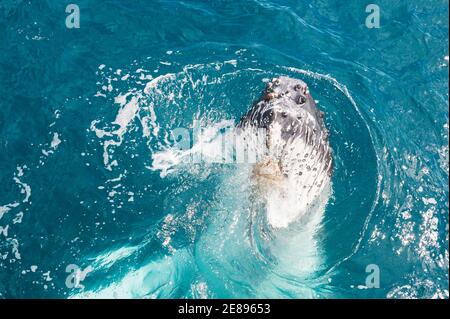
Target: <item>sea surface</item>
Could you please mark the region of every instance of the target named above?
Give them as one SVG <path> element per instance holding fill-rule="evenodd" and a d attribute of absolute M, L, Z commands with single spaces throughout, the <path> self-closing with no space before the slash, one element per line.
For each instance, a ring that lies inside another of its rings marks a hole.
<path fill-rule="evenodd" d="M 216 0 L 112 0 L 106 1 L 0 0 L 0 298 L 442 298 L 449 298 L 449 130 L 448 73 L 449 1 L 420 1 L 376 0 L 372 1 Z M 280 228 L 268 224 L 263 208 L 255 215 L 248 165 L 204 160 L 219 147 L 216 139 L 233 127 L 259 97 L 267 82 L 280 74 L 304 80 L 325 117 L 334 163 L 332 188 L 320 218 L 312 229 L 299 222 Z M 366 6 L 371 2 L 380 8 L 379 28 L 368 28 Z M 187 129 L 193 143 L 184 153 L 177 147 L 176 129 Z M 80 28 L 69 28 L 73 12 L 65 7 L 71 2 L 79 7 Z"/>

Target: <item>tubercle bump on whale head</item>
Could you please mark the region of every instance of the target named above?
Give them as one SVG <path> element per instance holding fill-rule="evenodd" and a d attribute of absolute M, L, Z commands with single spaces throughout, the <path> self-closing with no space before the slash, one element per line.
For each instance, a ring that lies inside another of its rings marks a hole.
<path fill-rule="evenodd" d="M 237 127 L 243 127 L 248 125 L 261 128 L 270 129 L 274 124 L 278 124 L 282 128 L 286 137 L 298 130 L 308 127 L 313 132 L 324 133 L 326 130 L 323 119 L 324 115 L 317 107 L 315 102 L 306 83 L 299 79 L 292 78 L 284 76 L 274 78 L 268 82 L 262 94 L 262 97 L 256 102 L 245 116 L 241 120 Z"/>
<path fill-rule="evenodd" d="M 258 112 L 261 113 L 255 120 L 260 126 L 265 127 L 275 122 L 279 122 L 283 126 L 289 126 L 293 122 L 301 122 L 309 126 L 316 131 L 320 131 L 324 129 L 323 122 L 323 112 L 318 109 L 307 84 L 303 80 L 290 78 L 286 76 L 281 76 L 271 80 L 267 85 L 259 102 L 259 108 Z"/>

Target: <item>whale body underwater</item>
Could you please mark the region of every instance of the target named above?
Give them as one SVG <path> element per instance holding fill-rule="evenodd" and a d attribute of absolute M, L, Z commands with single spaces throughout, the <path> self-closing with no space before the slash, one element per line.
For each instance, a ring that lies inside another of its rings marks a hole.
<path fill-rule="evenodd" d="M 324 205 L 330 192 L 331 177 L 333 169 L 332 151 L 329 142 L 329 133 L 324 123 L 324 113 L 318 109 L 306 83 L 298 79 L 281 76 L 268 82 L 262 96 L 239 121 L 238 128 L 245 132 L 244 136 L 263 134 L 264 148 L 263 155 L 254 167 L 252 176 L 261 196 L 266 199 L 266 212 L 269 223 L 275 227 L 284 227 L 313 211 L 319 202 Z"/>

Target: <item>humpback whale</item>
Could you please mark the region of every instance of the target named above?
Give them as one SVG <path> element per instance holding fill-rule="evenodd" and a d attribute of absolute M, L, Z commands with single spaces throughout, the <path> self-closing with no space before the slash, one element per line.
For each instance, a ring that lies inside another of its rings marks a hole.
<path fill-rule="evenodd" d="M 316 105 L 307 86 L 303 81 L 286 77 L 278 77 L 268 83 L 261 96 L 241 119 L 237 126 L 238 132 L 232 131 L 230 135 L 239 140 L 238 146 L 243 148 L 262 148 L 261 155 L 245 169 L 224 178 L 227 187 L 222 187 L 217 203 L 207 208 L 216 213 L 208 214 L 208 226 L 195 242 L 194 257 L 190 246 L 176 250 L 172 254 L 150 262 L 127 274 L 119 281 L 100 289 L 84 291 L 71 297 L 78 298 L 98 297 L 103 298 L 113 298 L 117 296 L 128 298 L 139 296 L 168 298 L 179 291 L 175 287 L 180 278 L 195 281 L 197 268 L 205 282 L 205 288 L 224 297 L 240 297 L 249 295 L 259 298 L 283 298 L 287 290 L 291 296 L 315 297 L 314 286 L 316 281 L 309 282 L 310 275 L 323 264 L 320 243 L 314 238 L 331 191 L 332 153 L 322 113 Z M 179 313 L 193 313 L 208 314 L 211 310 L 186 304 L 179 308 Z M 207 149 L 223 149 L 221 137 Z M 180 156 L 191 156 L 191 149 L 183 150 Z M 243 193 L 254 186 L 255 193 Z M 255 271 L 255 265 L 261 266 L 264 271 Z M 250 172 L 250 188 L 246 183 Z M 176 158 L 175 165 L 184 158 Z M 242 237 L 241 230 L 248 232 Z M 252 246 L 248 248 L 247 237 Z M 132 249 L 139 251 L 139 245 Z M 98 260 L 103 260 L 104 256 L 99 256 Z M 304 279 L 300 286 L 296 285 Z"/>
<path fill-rule="evenodd" d="M 286 227 L 292 222 L 306 215 L 316 207 L 326 202 L 329 196 L 332 171 L 332 152 L 328 139 L 329 134 L 323 119 L 324 113 L 318 109 L 306 83 L 298 79 L 282 76 L 269 81 L 261 97 L 242 118 L 238 124 L 238 128 L 244 132 L 247 136 L 263 130 L 265 146 L 264 155 L 254 166 L 252 175 L 259 190 L 266 201 L 267 218 L 270 224 L 275 227 Z"/>

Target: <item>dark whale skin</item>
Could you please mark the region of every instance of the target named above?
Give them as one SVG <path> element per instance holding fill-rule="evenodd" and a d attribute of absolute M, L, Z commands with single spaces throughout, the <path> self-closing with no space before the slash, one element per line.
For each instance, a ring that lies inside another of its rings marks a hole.
<path fill-rule="evenodd" d="M 295 139 L 302 138 L 307 144 L 312 145 L 319 154 L 317 161 L 326 161 L 327 172 L 331 177 L 332 169 L 332 153 L 328 141 L 329 134 L 323 120 L 324 114 L 317 106 L 309 91 L 307 84 L 301 80 L 283 76 L 274 79 L 268 83 L 261 97 L 242 118 L 238 124 L 237 128 L 244 129 L 250 127 L 266 129 L 267 135 L 267 143 L 270 144 L 271 138 L 271 132 L 275 126 L 281 129 L 281 137 L 287 147 Z"/>

